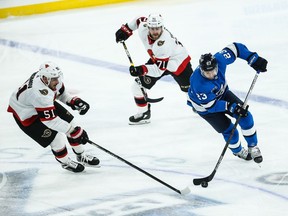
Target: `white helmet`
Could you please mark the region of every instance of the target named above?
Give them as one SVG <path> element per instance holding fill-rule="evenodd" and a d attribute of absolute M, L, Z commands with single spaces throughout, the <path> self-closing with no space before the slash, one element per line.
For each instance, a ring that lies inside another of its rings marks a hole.
<path fill-rule="evenodd" d="M 151 14 L 148 16 L 147 23 L 148 27 L 152 28 L 163 27 L 164 23 L 163 25 L 163 19 L 161 15 L 159 14 Z"/>
<path fill-rule="evenodd" d="M 58 78 L 62 76 L 62 72 L 60 68 L 55 63 L 51 62 L 43 62 L 45 63 L 41 64 L 38 72 L 41 79 L 42 79 L 44 75 L 48 80 L 48 85 L 50 84 L 51 78 Z"/>

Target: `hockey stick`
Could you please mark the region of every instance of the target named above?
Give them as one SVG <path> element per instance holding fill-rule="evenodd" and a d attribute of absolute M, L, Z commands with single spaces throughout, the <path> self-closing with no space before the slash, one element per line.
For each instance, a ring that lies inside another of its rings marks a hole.
<path fill-rule="evenodd" d="M 227 149 L 232 138 L 241 118 L 241 116 L 240 114 L 236 121 L 228 139 L 217 162 L 215 167 L 211 174 L 208 176 L 203 178 L 199 178 L 193 179 L 193 184 L 196 185 L 200 185 L 200 183 L 202 187 L 207 187 L 209 182 L 213 179 L 217 171 L 219 166 L 221 163 Z M 245 98 L 244 103 L 241 107 L 246 108 L 248 100 L 248 98 L 251 94 L 252 91 L 254 87 L 259 74 L 259 72 L 258 71 L 255 75 L 251 85 L 247 94 Z"/>
<path fill-rule="evenodd" d="M 190 189 L 187 187 L 182 190 L 177 189 L 174 187 L 168 184 L 156 177 L 142 169 L 133 164 L 119 156 L 104 148 L 90 140 L 88 140 L 88 144 L 89 143 L 95 146 L 105 152 L 109 154 L 114 157 L 130 166 L 135 169 L 143 173 L 153 179 L 167 187 L 174 191 L 178 193 L 178 194 L 185 195 L 189 193 L 190 193 Z"/>
<path fill-rule="evenodd" d="M 135 79 L 137 83 L 140 87 L 141 90 L 144 97 L 147 102 L 154 103 L 162 101 L 164 98 L 164 97 L 152 99 L 147 97 L 147 96 L 146 92 L 145 92 L 139 77 Z M 130 65 L 134 67 L 134 63 L 133 62 L 130 54 L 126 45 L 124 41 L 120 42 L 122 43 L 127 56 L 130 62 Z"/>

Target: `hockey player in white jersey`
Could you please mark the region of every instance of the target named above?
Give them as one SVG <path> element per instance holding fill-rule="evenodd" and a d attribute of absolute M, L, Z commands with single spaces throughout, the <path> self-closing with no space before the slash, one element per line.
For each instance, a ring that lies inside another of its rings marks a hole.
<path fill-rule="evenodd" d="M 80 126 L 76 126 L 73 120 L 73 115 L 68 112 L 57 100 L 67 104 L 74 110 L 78 110 L 80 115 L 84 115 L 89 109 L 89 104 L 78 97 L 74 97 L 67 92 L 62 81 L 62 73 L 59 67 L 54 62 L 45 62 L 40 67 L 39 71 L 33 73 L 27 81 L 11 95 L 7 111 L 12 113 L 15 120 L 21 130 L 42 146 L 45 148 L 50 145 L 52 151 L 57 161 L 61 164 L 63 168 L 73 172 L 81 172 L 86 168 L 83 166 L 97 166 L 100 162 L 98 158 L 85 153 L 84 148 L 82 144 L 86 144 L 89 139 L 87 133 Z M 72 160 L 68 155 L 66 144 L 69 142 L 76 156 L 77 162 Z"/>
<path fill-rule="evenodd" d="M 164 26 L 162 16 L 159 14 L 151 14 L 147 17 L 138 17 L 132 20 L 131 22 L 124 25 L 116 32 L 116 42 L 125 41 L 132 35 L 134 31 L 138 29 L 139 36 L 150 57 L 147 63 L 139 66 L 130 66 L 129 70 L 131 75 L 137 77 L 132 85 L 132 89 L 135 101 L 138 108 L 138 112 L 136 115 L 129 117 L 129 124 L 142 124 L 149 123 L 151 115 L 150 105 L 145 98 L 140 86 L 137 83 L 137 79 L 140 79 L 142 85 L 145 93 L 147 95 L 146 89 L 151 89 L 157 81 L 166 75 L 171 75 L 178 84 L 182 92 L 187 93 L 190 85 L 189 80 L 190 77 L 193 72 L 192 67 L 190 62 L 191 58 L 185 48 Z"/>

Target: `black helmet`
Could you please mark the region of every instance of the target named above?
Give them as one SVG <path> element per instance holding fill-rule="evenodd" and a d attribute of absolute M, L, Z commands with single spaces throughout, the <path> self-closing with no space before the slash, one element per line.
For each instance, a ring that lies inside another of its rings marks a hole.
<path fill-rule="evenodd" d="M 199 60 L 200 69 L 204 71 L 209 71 L 213 70 L 217 66 L 217 62 L 215 58 L 211 53 L 209 53 L 201 55 L 200 59 Z"/>

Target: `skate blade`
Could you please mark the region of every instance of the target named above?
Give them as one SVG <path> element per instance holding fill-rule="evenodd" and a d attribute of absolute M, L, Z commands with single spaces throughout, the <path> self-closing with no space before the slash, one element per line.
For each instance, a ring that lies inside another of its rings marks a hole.
<path fill-rule="evenodd" d="M 127 124 L 132 125 L 138 125 L 149 124 L 150 122 L 150 120 L 142 120 L 138 122 L 130 122 Z"/>
<path fill-rule="evenodd" d="M 101 168 L 101 165 L 92 165 L 81 163 L 82 165 L 86 167 L 97 168 Z"/>

